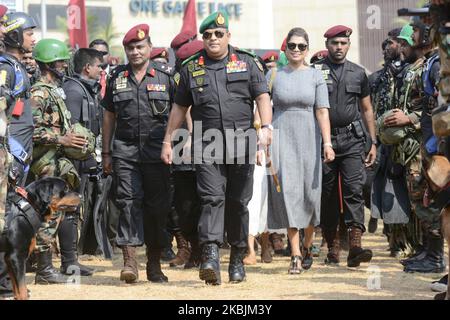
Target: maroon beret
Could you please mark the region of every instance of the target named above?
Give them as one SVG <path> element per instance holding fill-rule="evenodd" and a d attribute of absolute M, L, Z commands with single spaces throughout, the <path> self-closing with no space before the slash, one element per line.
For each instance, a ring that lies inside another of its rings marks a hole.
<path fill-rule="evenodd" d="M 265 63 L 272 62 L 276 62 L 277 60 L 278 62 L 279 56 L 278 52 L 274 51 L 269 51 L 265 53 L 261 58 Z"/>
<path fill-rule="evenodd" d="M 2 5 L 0 5 L 0 18 L 3 17 L 8 10 L 8 8 L 6 6 Z"/>
<path fill-rule="evenodd" d="M 192 40 L 196 39 L 197 35 L 198 34 L 193 35 L 188 33 L 179 33 L 172 41 L 170 45 L 171 48 L 176 50 L 177 49 L 178 49 L 185 44 Z"/>
<path fill-rule="evenodd" d="M 327 57 L 328 55 L 328 50 L 322 50 L 317 52 L 311 57 L 310 62 L 312 64 L 319 60 L 321 60 Z"/>
<path fill-rule="evenodd" d="M 342 25 L 339 25 L 332 27 L 325 32 L 324 37 L 328 39 L 336 37 L 350 37 L 350 36 L 352 33 L 352 29 L 348 27 Z"/>
<path fill-rule="evenodd" d="M 145 24 L 139 24 L 130 29 L 126 34 L 123 39 L 123 40 L 122 44 L 125 46 L 132 42 L 140 41 L 146 39 L 149 35 L 149 29 L 150 29 L 149 25 Z"/>
<path fill-rule="evenodd" d="M 287 47 L 287 39 L 286 37 L 283 41 L 282 45 L 280 50 L 284 52 L 286 51 Z"/>
<path fill-rule="evenodd" d="M 184 45 L 177 51 L 176 56 L 179 60 L 184 60 L 197 53 L 203 49 L 204 47 L 203 42 L 199 40 L 194 40 Z"/>
<path fill-rule="evenodd" d="M 166 61 L 169 61 L 169 53 L 166 48 L 153 48 L 150 55 L 150 59 L 160 58 L 164 58 L 168 60 Z"/>

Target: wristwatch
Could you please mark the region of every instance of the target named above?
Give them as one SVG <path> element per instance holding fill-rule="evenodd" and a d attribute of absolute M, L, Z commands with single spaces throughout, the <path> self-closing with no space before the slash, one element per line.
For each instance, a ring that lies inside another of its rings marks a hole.
<path fill-rule="evenodd" d="M 372 139 L 372 145 L 378 146 L 378 143 L 376 139 L 374 139 L 376 140 Z"/>
<path fill-rule="evenodd" d="M 273 128 L 272 124 L 265 124 L 267 125 L 263 125 L 262 124 L 261 129 L 266 128 L 267 128 L 272 131 L 273 131 L 274 128 Z"/>

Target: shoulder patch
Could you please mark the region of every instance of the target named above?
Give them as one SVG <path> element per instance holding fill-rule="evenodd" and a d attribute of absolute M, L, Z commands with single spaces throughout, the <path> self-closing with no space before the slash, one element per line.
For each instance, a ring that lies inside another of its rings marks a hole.
<path fill-rule="evenodd" d="M 45 94 L 43 90 L 39 89 L 32 89 L 31 92 L 31 97 L 34 98 L 38 98 L 45 99 Z"/>
<path fill-rule="evenodd" d="M 261 72 L 264 72 L 264 68 L 260 61 L 259 61 L 258 57 L 255 56 L 254 59 L 254 61 L 258 68 Z"/>
<path fill-rule="evenodd" d="M 155 69 L 166 74 L 170 76 L 172 76 L 174 72 L 174 68 L 167 64 L 155 62 L 153 62 L 154 64 L 154 69 Z"/>
<path fill-rule="evenodd" d="M 202 51 L 201 51 L 199 52 L 198 52 L 192 56 L 186 59 L 182 62 L 182 66 L 183 66 L 189 63 L 190 62 L 194 63 L 194 60 L 199 57 Z"/>
<path fill-rule="evenodd" d="M 177 72 L 173 77 L 174 80 L 177 86 L 179 85 L 180 79 L 181 77 L 179 72 Z"/>

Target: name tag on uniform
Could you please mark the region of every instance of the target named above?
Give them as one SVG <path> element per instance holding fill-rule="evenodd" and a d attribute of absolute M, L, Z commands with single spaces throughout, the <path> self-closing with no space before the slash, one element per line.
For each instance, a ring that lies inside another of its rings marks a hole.
<path fill-rule="evenodd" d="M 230 61 L 226 66 L 226 72 L 227 74 L 231 73 L 235 73 L 246 72 L 247 70 L 247 66 L 246 62 L 242 61 Z"/>
<path fill-rule="evenodd" d="M 200 69 L 202 70 L 194 71 L 192 74 L 193 77 L 197 77 L 203 75 L 207 74 L 206 73 L 204 69 Z"/>
<path fill-rule="evenodd" d="M 158 84 L 148 84 L 147 86 L 147 90 L 149 91 L 164 92 L 166 91 L 166 85 Z"/>

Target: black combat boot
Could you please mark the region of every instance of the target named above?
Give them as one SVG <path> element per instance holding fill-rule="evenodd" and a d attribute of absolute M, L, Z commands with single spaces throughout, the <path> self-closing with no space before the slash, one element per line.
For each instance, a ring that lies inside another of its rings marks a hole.
<path fill-rule="evenodd" d="M 246 276 L 243 261 L 244 258 L 246 253 L 246 248 L 241 248 L 233 246 L 231 246 L 230 258 L 229 269 L 228 267 L 229 279 L 230 283 L 238 283 L 244 281 Z"/>
<path fill-rule="evenodd" d="M 163 273 L 161 269 L 160 256 L 161 258 L 161 249 L 157 248 L 148 248 L 148 246 L 146 250 L 147 260 L 146 268 L 147 278 L 148 280 L 155 283 L 163 283 L 168 282 L 168 278 Z"/>
<path fill-rule="evenodd" d="M 347 266 L 352 268 L 357 267 L 363 262 L 370 262 L 373 255 L 371 250 L 362 248 L 361 245 L 362 229 L 355 227 L 351 227 L 349 230 L 349 243 L 350 247 L 349 252 L 347 259 Z"/>
<path fill-rule="evenodd" d="M 201 262 L 199 274 L 200 279 L 205 281 L 206 284 L 215 285 L 221 285 L 220 264 L 219 246 L 215 243 L 205 243 L 202 248 Z"/>
<path fill-rule="evenodd" d="M 82 276 L 90 276 L 94 273 L 94 269 L 88 267 L 83 265 L 78 262 L 77 244 L 78 233 L 76 219 L 78 218 L 71 215 L 66 215 L 63 221 L 61 221 L 58 233 L 61 255 L 61 263 L 60 272 L 67 275 L 78 274 Z"/>
<path fill-rule="evenodd" d="M 427 254 L 428 241 L 428 237 L 424 235 L 423 237 L 422 235 L 422 246 L 415 248 L 415 253 L 410 257 L 409 258 L 400 260 L 400 263 L 404 266 L 405 266 L 410 263 L 415 262 L 416 262 L 425 258 Z"/>
<path fill-rule="evenodd" d="M 60 284 L 67 283 L 67 278 L 62 275 L 52 264 L 52 254 L 51 249 L 44 252 L 37 252 L 37 270 L 35 278 L 35 284 Z"/>
<path fill-rule="evenodd" d="M 340 240 L 337 234 L 337 230 L 327 230 L 323 229 L 322 234 L 326 242 L 328 249 L 327 257 L 326 258 L 324 262 L 328 265 L 335 265 L 339 264 L 340 260 Z"/>
<path fill-rule="evenodd" d="M 409 263 L 405 266 L 404 271 L 407 272 L 432 273 L 441 273 L 445 271 L 446 267 L 444 256 L 444 240 L 441 236 L 440 238 L 432 236 L 429 236 L 428 241 L 427 253 L 424 259 Z"/>

